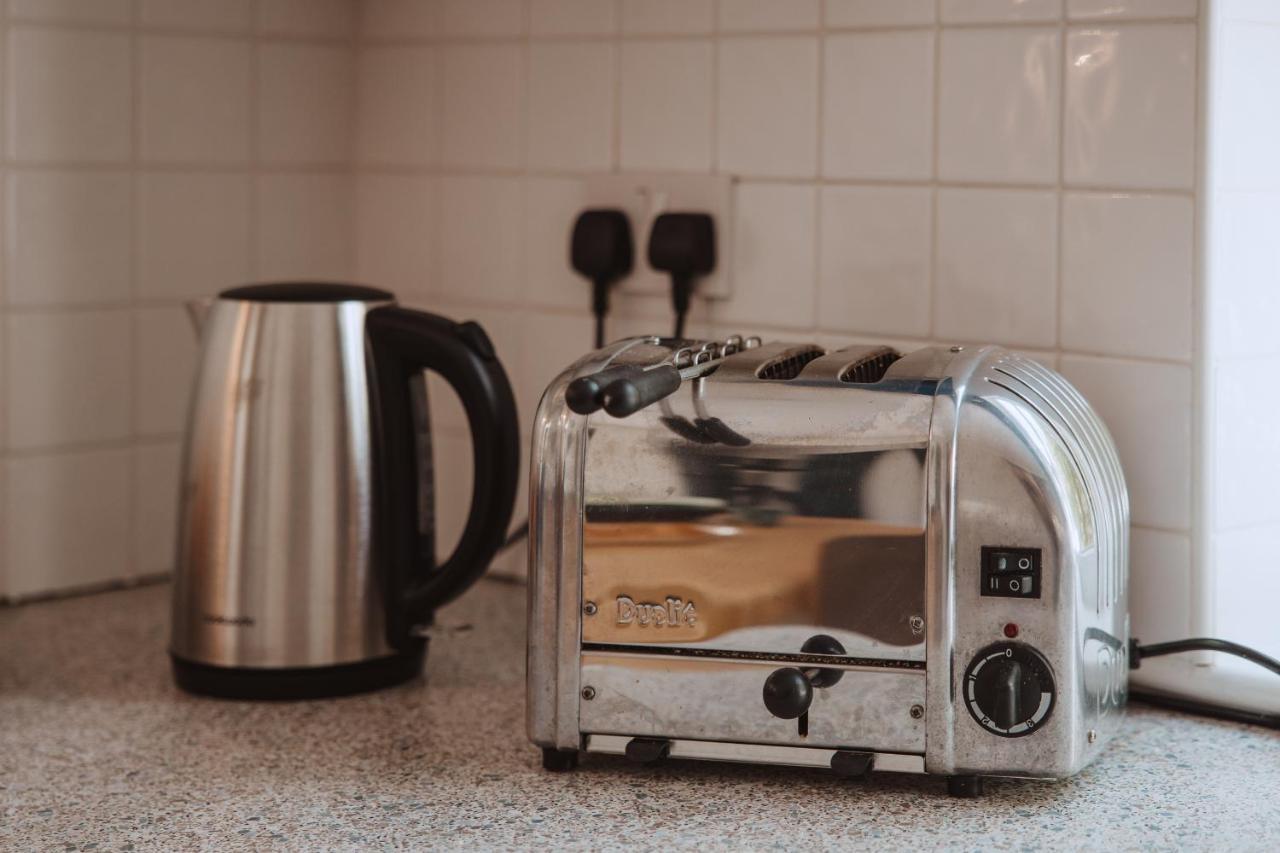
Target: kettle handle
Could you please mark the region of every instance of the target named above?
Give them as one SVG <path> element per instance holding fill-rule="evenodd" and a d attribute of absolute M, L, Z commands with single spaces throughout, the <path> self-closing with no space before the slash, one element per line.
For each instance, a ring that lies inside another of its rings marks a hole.
<path fill-rule="evenodd" d="M 376 402 L 374 406 L 378 484 L 377 539 L 387 570 L 388 635 L 394 647 L 404 643 L 414 624 L 429 618 L 431 611 L 457 597 L 481 576 L 507 536 L 518 481 L 519 441 L 516 406 L 509 381 L 484 330 L 474 322 L 457 323 L 436 315 L 392 305 L 369 310 L 365 326 L 372 357 Z M 438 567 L 433 568 L 433 554 L 421 553 L 418 534 L 419 466 L 411 400 L 411 385 L 424 368 L 439 373 L 458 395 L 466 413 L 472 440 L 474 475 L 470 508 L 464 530 L 454 552 Z"/>

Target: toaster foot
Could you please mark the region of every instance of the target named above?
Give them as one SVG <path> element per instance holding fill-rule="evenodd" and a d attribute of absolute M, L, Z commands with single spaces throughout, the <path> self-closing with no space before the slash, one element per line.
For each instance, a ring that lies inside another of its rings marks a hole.
<path fill-rule="evenodd" d="M 579 754 L 577 750 L 564 750 L 553 748 L 542 748 L 542 765 L 545 770 L 553 772 L 566 772 L 577 768 Z"/>
<path fill-rule="evenodd" d="M 948 794 L 953 797 L 964 798 L 974 798 L 982 796 L 984 788 L 982 776 L 973 775 L 956 775 L 947 777 Z"/>

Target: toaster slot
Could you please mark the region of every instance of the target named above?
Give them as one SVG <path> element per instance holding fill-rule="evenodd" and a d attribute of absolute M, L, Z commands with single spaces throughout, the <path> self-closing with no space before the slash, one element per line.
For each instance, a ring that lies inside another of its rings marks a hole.
<path fill-rule="evenodd" d="M 784 381 L 796 378 L 808 363 L 823 356 L 825 352 L 820 348 L 813 346 L 802 346 L 789 349 L 762 364 L 756 371 L 756 378 L 768 381 Z"/>

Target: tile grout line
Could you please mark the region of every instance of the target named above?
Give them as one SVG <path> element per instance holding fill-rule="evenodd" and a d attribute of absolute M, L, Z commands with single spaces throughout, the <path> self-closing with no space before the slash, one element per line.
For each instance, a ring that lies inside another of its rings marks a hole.
<path fill-rule="evenodd" d="M 1068 71 L 1069 64 L 1067 55 L 1068 31 L 1065 6 L 1060 16 L 1058 37 L 1059 51 L 1058 66 L 1059 70 L 1057 115 L 1057 155 L 1056 172 L 1057 182 L 1055 196 L 1057 220 L 1055 224 L 1056 233 L 1054 266 L 1055 274 L 1054 291 L 1055 295 L 1054 346 L 1055 358 L 1060 359 L 1063 347 L 1063 312 L 1065 300 L 1065 210 L 1066 110 Z"/>
<path fill-rule="evenodd" d="M 138 510 L 140 483 L 136 454 L 136 439 L 138 432 L 138 382 L 140 353 L 138 340 L 139 314 L 136 304 L 139 286 L 140 230 L 139 166 L 142 141 L 142 72 L 141 9 L 140 0 L 133 0 L 131 7 L 132 24 L 129 32 L 131 117 L 129 200 L 130 207 L 129 298 L 129 374 L 127 378 L 129 431 L 128 488 L 127 518 L 130 565 L 125 567 L 125 577 L 138 574 L 141 547 L 138 534 L 139 524 Z"/>
<path fill-rule="evenodd" d="M 934 0 L 933 40 L 931 156 L 931 174 L 928 183 L 930 191 L 930 233 L 929 280 L 927 330 L 929 339 L 936 338 L 939 294 L 939 262 L 940 158 L 941 70 L 942 38 L 941 15 L 941 0 Z"/>
<path fill-rule="evenodd" d="M 10 471 L 8 414 L 11 409 L 8 396 L 10 367 L 8 298 L 10 267 L 9 258 L 10 254 L 9 229 L 11 219 L 8 201 L 10 196 L 12 175 L 0 164 L 0 238 L 0 410 L 0 466 L 0 601 L 8 601 L 10 568 L 9 564 L 8 505 Z M 13 76 L 8 66 L 12 48 L 9 42 L 8 2 L 4 0 L 0 11 L 0 45 L 3 49 L 3 79 L 0 84 L 0 152 L 6 154 L 11 146 L 9 106 L 12 100 L 9 88 Z"/>

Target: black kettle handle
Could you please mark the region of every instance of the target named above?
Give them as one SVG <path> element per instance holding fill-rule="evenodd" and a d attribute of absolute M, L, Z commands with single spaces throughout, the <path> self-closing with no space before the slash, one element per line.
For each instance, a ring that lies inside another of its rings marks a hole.
<path fill-rule="evenodd" d="M 428 619 L 431 611 L 457 597 L 481 576 L 507 536 L 518 481 L 519 437 L 516 407 L 510 383 L 484 330 L 474 322 L 457 323 L 437 315 L 386 305 L 367 312 L 366 331 L 371 350 L 376 393 L 374 411 L 378 480 L 377 543 L 388 569 L 388 632 L 394 646 L 403 642 L 414 624 Z M 419 547 L 419 464 L 411 398 L 411 385 L 425 369 L 439 373 L 457 393 L 465 410 L 471 434 L 474 471 L 472 500 L 464 530 L 453 554 L 438 567 L 433 567 L 433 555 Z"/>

